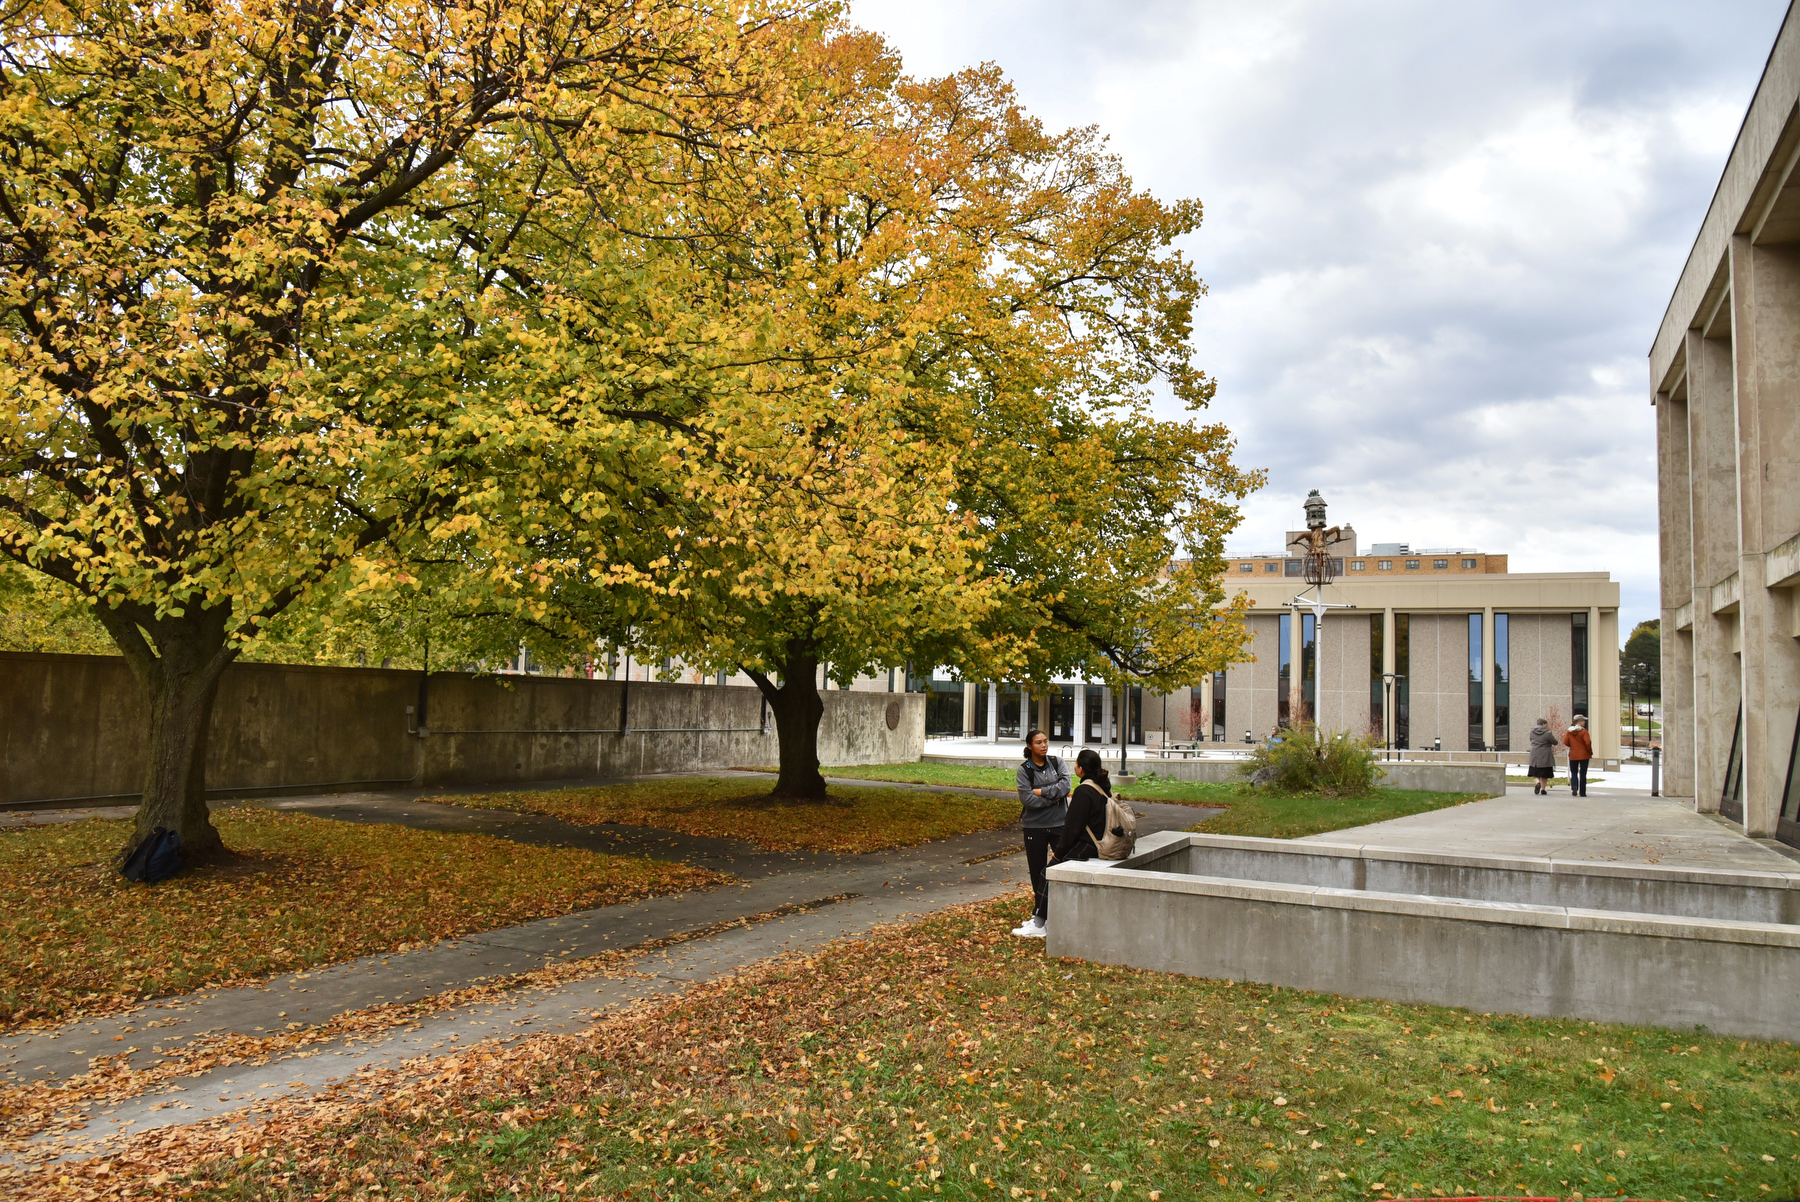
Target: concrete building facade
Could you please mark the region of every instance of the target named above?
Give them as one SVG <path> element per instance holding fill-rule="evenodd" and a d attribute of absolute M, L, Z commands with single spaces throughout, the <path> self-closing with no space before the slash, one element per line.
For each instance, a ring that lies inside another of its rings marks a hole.
<path fill-rule="evenodd" d="M 1800 738 L 1800 436 L 1800 145 L 1800 18 L 1789 10 L 1649 354 L 1650 382 L 1657 429 L 1665 785 L 1670 795 L 1692 796 L 1701 812 L 1721 812 L 1750 833 L 1800 844 L 1800 782 L 1796 781 L 1796 740 Z"/>
<path fill-rule="evenodd" d="M 1540 716 L 1564 724 L 1577 713 L 1588 716 L 1598 756 L 1617 757 L 1620 726 L 1618 686 L 1618 585 L 1605 572 L 1509 573 L 1507 556 L 1459 548 L 1411 551 L 1399 543 L 1361 551 L 1349 526 L 1328 550 L 1339 575 L 1322 593 L 1331 607 L 1321 619 L 1295 600 L 1320 597 L 1301 577 L 1301 560 L 1293 556 L 1233 556 L 1225 584 L 1250 598 L 1251 662 L 1236 664 L 1190 690 L 1186 729 L 1173 729 L 1170 737 L 1239 742 L 1306 718 L 1327 730 L 1369 734 L 1399 747 L 1453 751 L 1524 752 L 1527 732 Z"/>

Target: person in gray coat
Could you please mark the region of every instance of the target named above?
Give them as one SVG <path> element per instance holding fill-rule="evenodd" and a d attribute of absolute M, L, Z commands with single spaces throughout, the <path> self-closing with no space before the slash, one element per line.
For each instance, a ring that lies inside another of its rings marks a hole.
<path fill-rule="evenodd" d="M 1530 733 L 1529 740 L 1529 766 L 1528 773 L 1534 780 L 1534 795 L 1548 795 L 1549 783 L 1554 776 L 1555 757 L 1558 741 L 1545 718 L 1540 718 Z"/>
<path fill-rule="evenodd" d="M 1048 736 L 1034 728 L 1026 736 L 1026 754 L 1016 774 L 1016 783 L 1021 806 L 1025 850 L 1035 902 L 1034 913 L 1012 934 L 1023 937 L 1044 937 L 1047 929 L 1048 887 L 1046 872 L 1049 853 L 1062 831 L 1070 787 L 1068 773 L 1061 759 L 1048 753 Z"/>

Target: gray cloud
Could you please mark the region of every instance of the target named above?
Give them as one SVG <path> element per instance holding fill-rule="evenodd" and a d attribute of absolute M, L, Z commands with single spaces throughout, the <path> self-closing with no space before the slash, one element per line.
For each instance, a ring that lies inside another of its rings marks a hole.
<path fill-rule="evenodd" d="M 1211 288 L 1196 320 L 1196 361 L 1220 380 L 1214 414 L 1239 432 L 1241 462 L 1270 469 L 1270 485 L 1250 503 L 1237 550 L 1274 549 L 1308 488 L 1319 487 L 1363 538 L 1508 552 L 1514 571 L 1609 570 L 1624 584 L 1624 626 L 1656 613 L 1654 434 L 1643 360 L 1785 10 L 1782 0 L 1694 3 L 1476 3 L 1160 0 L 1129 3 L 855 0 L 853 19 L 890 37 L 915 73 L 937 74 L 985 60 L 1001 64 L 1030 108 L 1054 125 L 1099 124 L 1140 182 L 1166 197 L 1198 196 L 1206 203 L 1206 227 L 1185 246 Z"/>

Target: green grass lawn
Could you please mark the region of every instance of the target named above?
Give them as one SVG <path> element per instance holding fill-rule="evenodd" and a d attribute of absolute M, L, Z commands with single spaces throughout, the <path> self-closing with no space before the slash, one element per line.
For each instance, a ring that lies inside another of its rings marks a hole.
<path fill-rule="evenodd" d="M 1416 814 L 1480 799 L 1482 794 L 1434 792 L 1377 788 L 1369 797 L 1336 799 L 1305 795 L 1278 795 L 1240 783 L 1210 783 L 1146 779 L 1120 791 L 1120 796 L 1129 800 L 1172 802 L 1196 806 L 1213 805 L 1230 806 L 1228 810 L 1189 828 L 1197 832 L 1279 838 L 1296 838 Z"/>
<path fill-rule="evenodd" d="M 1008 937 L 1026 903 L 1013 900 L 960 909 L 709 985 L 575 1034 L 519 1040 L 418 1081 L 371 1079 L 361 1107 L 343 1107 L 318 1129 L 290 1123 L 197 1135 L 113 1168 L 116 1191 L 161 1170 L 168 1196 L 288 1201 L 360 1196 L 506 1199 L 974 1200 L 1370 1199 L 1481 1195 L 1674 1199 L 1790 1198 L 1800 1191 L 1800 1053 L 1791 1046 L 1656 1029 L 1468 1013 L 1052 960 L 1041 942 Z M 52 1196 L 59 1166 L 20 1197 Z"/>
<path fill-rule="evenodd" d="M 1332 799 L 1303 795 L 1277 795 L 1236 782 L 1212 783 L 1173 780 L 1150 769 L 1134 784 L 1118 791 L 1121 798 L 1198 806 L 1229 806 L 1229 810 L 1190 829 L 1209 833 L 1294 838 L 1406 816 L 1480 799 L 1482 794 L 1379 789 L 1367 798 Z M 829 775 L 936 785 L 1012 788 L 1014 770 L 936 763 L 868 765 L 824 770 Z"/>
<path fill-rule="evenodd" d="M 96 820 L 0 830 L 0 1020 L 1 1025 L 119 1009 L 150 997 L 261 977 L 608 904 L 724 884 L 730 877 L 681 864 L 522 844 L 485 835 L 419 831 L 386 824 L 356 824 L 246 807 L 216 811 L 212 817 L 234 858 L 186 870 L 154 886 L 131 884 L 107 864 L 130 830 L 129 820 Z"/>
<path fill-rule="evenodd" d="M 429 797 L 421 800 L 464 806 L 541 813 L 579 824 L 626 823 L 700 836 L 741 838 L 769 850 L 818 850 L 854 854 L 909 846 L 971 832 L 1005 827 L 1019 818 L 1018 801 L 957 793 L 940 794 L 870 787 L 834 786 L 824 801 L 796 801 L 769 797 L 769 783 L 741 778 L 677 777 L 609 786 Z"/>

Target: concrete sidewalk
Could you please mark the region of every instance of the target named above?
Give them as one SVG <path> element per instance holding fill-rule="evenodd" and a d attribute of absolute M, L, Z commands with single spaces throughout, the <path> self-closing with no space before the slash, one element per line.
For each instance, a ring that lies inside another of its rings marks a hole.
<path fill-rule="evenodd" d="M 1514 787 L 1507 796 L 1307 837 L 1305 841 L 1420 851 L 1493 854 L 1575 861 L 1597 861 L 1750 871 L 1793 872 L 1800 854 L 1773 842 L 1746 838 L 1737 828 L 1714 817 L 1693 812 L 1688 801 L 1624 793 L 1573 798 L 1566 794 L 1534 797 L 1529 787 Z"/>

